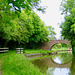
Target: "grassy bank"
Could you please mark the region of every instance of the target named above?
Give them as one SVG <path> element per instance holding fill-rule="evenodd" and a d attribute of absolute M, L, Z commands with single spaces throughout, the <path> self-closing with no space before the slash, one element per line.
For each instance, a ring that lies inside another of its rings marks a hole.
<path fill-rule="evenodd" d="M 50 53 L 50 51 L 38 49 L 26 49 L 23 51 L 27 54 L 39 53 L 41 53 L 45 54 Z"/>
<path fill-rule="evenodd" d="M 9 52 L 4 54 L 0 54 L 0 59 L 2 62 L 2 67 L 1 65 L 2 69 L 3 75 L 45 75 L 41 73 L 37 67 L 33 67 L 35 66 L 28 60 L 26 58 L 24 55 L 25 54 L 16 54 L 16 52 L 12 50 L 13 51 L 9 51 Z M 46 54 L 54 51 L 50 50 L 52 51 L 41 50 L 37 49 L 38 50 L 31 49 L 27 49 L 23 51 L 27 54 L 39 53 L 43 53 Z M 57 49 L 53 50 L 55 49 L 52 50 L 57 51 Z M 66 48 L 63 49 L 64 51 L 65 49 Z M 62 50 L 62 49 L 58 49 L 61 50 Z M 2 58 L 2 59 L 1 60 L 1 58 Z"/>
<path fill-rule="evenodd" d="M 51 51 L 55 51 L 62 50 L 68 50 L 68 48 L 67 47 L 64 47 L 60 48 L 52 48 Z"/>
<path fill-rule="evenodd" d="M 26 49 L 23 51 L 27 54 L 40 53 L 47 54 L 48 53 L 55 52 L 59 50 L 68 50 L 68 48 L 64 47 L 60 48 L 52 48 L 51 51 L 44 50 L 38 49 Z"/>
<path fill-rule="evenodd" d="M 9 51 L 9 53 L 4 54 L 0 54 L 0 59 L 1 59 L 3 55 L 2 64 L 2 69 L 3 75 L 43 75 L 36 66 L 35 68 L 34 65 L 26 59 L 24 55 L 22 54 L 16 54 L 15 51 Z"/>

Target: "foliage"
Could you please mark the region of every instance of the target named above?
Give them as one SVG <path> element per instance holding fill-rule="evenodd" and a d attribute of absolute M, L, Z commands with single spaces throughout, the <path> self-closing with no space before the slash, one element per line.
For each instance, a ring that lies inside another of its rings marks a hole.
<path fill-rule="evenodd" d="M 74 50 L 72 50 L 74 55 L 75 55 L 75 51 L 74 53 L 75 49 L 75 42 L 74 44 L 75 38 L 75 1 L 73 0 L 63 0 L 62 5 L 63 10 L 62 8 L 64 14 L 66 11 L 65 21 L 62 23 L 60 27 L 62 28 L 62 32 L 61 30 L 62 36 L 64 36 L 65 39 L 71 40 L 72 49 Z M 69 14 L 68 15 L 68 13 L 69 13 Z"/>
<path fill-rule="evenodd" d="M 54 37 L 55 39 L 54 34 L 55 36 L 55 32 L 53 30 L 55 29 L 51 28 L 53 29 L 52 31 L 48 31 L 46 27 L 45 27 L 43 22 L 41 20 L 37 14 L 34 14 L 36 13 L 31 10 L 34 8 L 34 7 L 39 10 L 44 11 L 44 8 L 39 6 L 39 3 L 42 1 L 38 0 L 7 0 L 3 1 L 5 0 L 0 0 L 0 38 L 1 44 L 0 42 L 0 47 L 5 47 L 7 46 L 11 48 L 19 47 L 23 47 L 22 46 L 26 48 L 37 48 L 41 43 L 46 42 L 49 40 L 48 36 L 50 32 L 50 35 L 53 35 L 50 37 Z"/>
<path fill-rule="evenodd" d="M 33 12 L 30 16 L 34 19 L 32 19 L 33 29 L 34 32 L 29 39 L 29 43 L 25 44 L 28 45 L 27 48 L 37 48 L 37 45 L 41 45 L 39 44 L 49 40 L 47 36 L 48 36 L 48 31 L 46 27 L 45 28 L 44 24 L 39 17 L 39 16 L 34 13 Z"/>
<path fill-rule="evenodd" d="M 1 18 L 0 23 L 0 34 L 1 48 L 3 46 L 7 46 L 12 47 L 10 46 L 14 47 L 12 46 L 17 46 L 17 47 L 21 44 L 26 46 L 28 48 L 34 48 L 32 47 L 36 48 L 39 44 L 37 43 L 42 43 L 46 41 L 48 41 L 48 36 L 47 38 L 48 34 L 48 31 L 46 27 L 45 27 L 43 22 L 41 20 L 37 14 L 34 13 L 36 12 L 30 11 L 26 12 L 26 10 L 24 10 L 20 13 L 18 14 L 20 15 L 18 18 L 17 14 L 14 13 L 16 12 L 7 13 L 3 12 L 3 18 Z"/>
<path fill-rule="evenodd" d="M 60 27 L 62 28 L 61 34 L 62 33 L 62 35 L 64 35 L 64 37 L 65 39 L 69 39 L 69 40 L 74 39 L 75 37 L 74 37 L 75 35 L 73 28 L 72 28 L 75 22 L 73 22 L 73 19 L 75 18 L 75 15 L 72 14 L 65 17 L 65 22 L 61 24 L 61 26 Z M 72 28 L 72 29 L 71 28 Z"/>
<path fill-rule="evenodd" d="M 70 13 L 71 10 L 74 6 L 74 0 L 62 0 L 61 5 L 62 14 L 66 14 Z"/>
<path fill-rule="evenodd" d="M 64 47 L 68 48 L 69 46 L 67 44 L 61 43 L 59 44 L 57 44 L 53 46 L 53 48 L 57 48 L 58 49 Z"/>
<path fill-rule="evenodd" d="M 56 36 L 56 34 L 53 27 L 51 26 L 46 26 L 48 31 L 49 31 L 49 39 L 56 39 L 55 34 Z"/>
<path fill-rule="evenodd" d="M 57 44 L 52 47 L 51 51 L 55 51 L 62 50 L 68 50 L 69 48 L 70 47 L 66 44 L 62 43 L 58 44 Z"/>
<path fill-rule="evenodd" d="M 0 10 L 4 12 L 13 11 L 11 10 L 18 11 L 22 12 L 21 11 L 22 9 L 33 10 L 31 9 L 35 7 L 37 10 L 44 11 L 45 8 L 44 7 L 40 7 L 39 5 L 41 1 L 39 0 L 0 0 Z M 18 12 L 16 12 L 16 13 L 17 13 Z"/>

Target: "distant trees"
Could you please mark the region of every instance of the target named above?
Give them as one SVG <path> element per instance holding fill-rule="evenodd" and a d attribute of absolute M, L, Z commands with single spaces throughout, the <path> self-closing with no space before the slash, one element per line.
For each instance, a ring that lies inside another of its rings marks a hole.
<path fill-rule="evenodd" d="M 56 34 L 53 27 L 51 26 L 46 26 L 48 31 L 49 31 L 49 37 L 48 35 L 49 39 L 56 39 L 55 34 L 56 36 Z"/>
<path fill-rule="evenodd" d="M 65 39 L 71 40 L 72 49 L 74 50 L 72 50 L 74 55 L 75 55 L 75 1 L 73 0 L 63 0 L 62 3 L 62 5 L 61 5 L 63 9 L 61 10 L 63 10 L 63 14 L 65 14 L 65 21 L 61 24 L 60 28 L 62 28 L 62 32 L 61 30 L 62 35 L 62 37 L 63 35 Z"/>
<path fill-rule="evenodd" d="M 69 45 L 62 43 L 60 43 L 55 45 L 51 48 L 54 49 L 58 49 L 56 50 L 61 49 L 63 50 L 64 49 L 68 49 L 69 47 Z"/>

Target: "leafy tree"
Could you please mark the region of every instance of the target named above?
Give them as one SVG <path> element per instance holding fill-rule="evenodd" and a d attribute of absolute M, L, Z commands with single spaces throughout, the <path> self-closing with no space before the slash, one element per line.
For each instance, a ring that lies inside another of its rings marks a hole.
<path fill-rule="evenodd" d="M 47 36 L 48 36 L 48 31 L 46 27 L 45 27 L 43 22 L 41 20 L 38 15 L 33 12 L 33 13 L 30 14 L 31 18 L 32 17 L 33 31 L 34 31 L 30 38 L 29 39 L 29 43 L 26 44 L 28 45 L 27 48 L 37 48 L 40 44 L 49 40 Z"/>
<path fill-rule="evenodd" d="M 67 16 L 68 12 L 69 14 L 72 8 L 73 8 L 75 3 L 74 0 L 62 0 L 61 5 L 62 14 L 66 14 Z"/>
<path fill-rule="evenodd" d="M 72 52 L 74 56 L 75 54 L 75 1 L 73 0 L 66 0 L 68 1 L 64 0 L 63 1 L 62 6 L 64 9 L 63 8 L 63 13 L 66 12 L 65 20 L 61 25 L 60 27 L 62 28 L 62 32 L 61 30 L 62 36 L 64 36 L 65 39 L 71 40 L 72 50 L 73 48 Z M 68 13 L 69 13 L 69 14 L 68 15 Z"/>
<path fill-rule="evenodd" d="M 40 11 L 44 12 L 44 9 L 46 8 L 39 6 L 39 5 L 41 1 L 42 0 L 0 0 L 0 41 L 1 41 L 0 45 L 1 47 L 8 46 L 13 46 L 11 45 L 16 46 L 17 44 L 17 46 L 21 44 L 24 45 L 27 43 L 28 45 L 33 46 L 29 44 L 31 44 L 31 43 L 35 44 L 34 46 L 35 48 L 35 45 L 39 45 L 37 44 L 45 41 L 48 41 L 48 37 L 46 36 L 48 36 L 48 32 L 45 26 L 44 25 L 44 24 L 38 16 L 38 15 L 34 13 L 32 9 L 35 8 Z M 26 9 L 22 11 L 21 11 L 22 9 Z"/>
<path fill-rule="evenodd" d="M 7 12 L 7 13 L 11 11 L 15 11 L 18 15 L 18 12 L 17 11 L 21 12 L 22 9 L 33 10 L 31 9 L 35 8 L 40 11 L 44 12 L 45 8 L 46 7 L 41 6 L 43 7 L 39 6 L 39 5 L 41 1 L 39 0 L 0 0 L 0 16 L 2 19 L 2 12 Z"/>
<path fill-rule="evenodd" d="M 13 12 L 9 13 L 11 12 L 7 13 L 3 12 L 3 14 L 2 12 L 3 18 L 1 18 L 0 23 L 0 38 L 1 44 L 0 44 L 2 48 L 5 44 L 5 46 L 14 47 L 12 46 L 17 46 L 21 45 L 21 44 L 26 46 L 26 48 L 30 47 L 28 48 L 34 48 L 32 47 L 36 48 L 39 44 L 40 43 L 44 43 L 42 42 L 48 41 L 48 36 L 47 38 L 48 34 L 48 31 L 46 27 L 45 28 L 44 24 L 39 17 L 39 16 L 32 11 L 25 12 L 27 11 L 25 10 L 23 10 L 20 14 L 19 12 L 20 17 L 19 17 L 14 13 L 16 12 Z M 1 42 L 4 41 L 4 43 Z"/>
<path fill-rule="evenodd" d="M 56 34 L 53 27 L 51 26 L 46 26 L 48 31 L 49 31 L 49 39 L 56 39 L 55 34 L 56 36 Z"/>

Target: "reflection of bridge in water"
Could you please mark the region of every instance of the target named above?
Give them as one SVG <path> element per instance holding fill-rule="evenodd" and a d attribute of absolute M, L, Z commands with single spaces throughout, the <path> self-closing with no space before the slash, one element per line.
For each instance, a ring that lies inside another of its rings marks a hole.
<path fill-rule="evenodd" d="M 34 65 L 39 67 L 39 68 L 43 68 L 47 66 L 48 67 L 57 68 L 55 67 L 60 68 L 70 68 L 72 61 L 70 61 L 64 64 L 58 64 L 53 61 L 52 58 L 42 58 L 44 59 L 39 60 L 41 59 L 35 60 L 32 62 Z M 40 66 L 40 65 L 41 65 L 42 66 Z"/>

